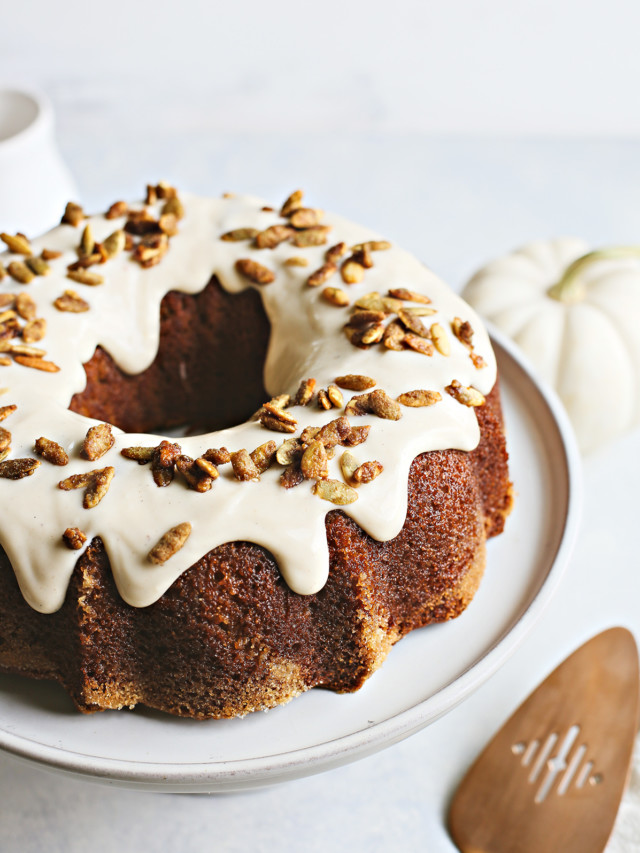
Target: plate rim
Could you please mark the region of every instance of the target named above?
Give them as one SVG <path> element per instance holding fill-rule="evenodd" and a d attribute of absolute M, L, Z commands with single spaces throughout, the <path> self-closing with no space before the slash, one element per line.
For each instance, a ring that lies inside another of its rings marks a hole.
<path fill-rule="evenodd" d="M 541 616 L 554 594 L 569 561 L 578 534 L 582 504 L 582 472 L 581 459 L 570 421 L 555 391 L 536 376 L 533 367 L 514 342 L 490 323 L 486 324 L 493 342 L 510 358 L 535 387 L 555 424 L 564 459 L 567 488 L 567 510 L 560 539 L 549 569 L 541 585 L 522 610 L 518 619 L 489 649 L 481 658 L 432 695 L 403 710 L 369 726 L 313 745 L 257 757 L 201 762 L 170 762 L 136 761 L 98 756 L 46 744 L 0 729 L 0 749 L 13 756 L 44 768 L 90 779 L 149 790 L 222 792 L 264 786 L 324 771 L 375 752 L 400 741 L 430 724 L 461 703 L 497 672 L 519 646 Z"/>

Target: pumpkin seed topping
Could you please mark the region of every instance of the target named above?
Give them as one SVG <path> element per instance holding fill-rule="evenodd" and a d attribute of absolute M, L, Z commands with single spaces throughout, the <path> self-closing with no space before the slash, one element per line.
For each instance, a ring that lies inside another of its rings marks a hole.
<path fill-rule="evenodd" d="M 17 410 L 17 405 L 12 404 L 10 405 L 0 406 L 0 422 L 3 421 L 10 415 Z"/>
<path fill-rule="evenodd" d="M 116 201 L 110 206 L 105 215 L 105 219 L 113 219 L 122 217 L 127 215 L 128 211 L 128 204 L 124 201 Z"/>
<path fill-rule="evenodd" d="M 348 484 L 351 484 L 354 472 L 359 468 L 360 463 L 352 452 L 346 449 L 340 457 L 340 465 L 341 471 L 345 480 Z"/>
<path fill-rule="evenodd" d="M 403 288 L 395 288 L 389 290 L 389 296 L 405 301 L 410 301 L 420 303 L 429 304 L 431 303 L 431 299 L 425 295 L 420 293 Z"/>
<path fill-rule="evenodd" d="M 379 461 L 367 461 L 358 467 L 352 474 L 352 480 L 358 484 L 365 484 L 371 482 L 383 472 L 384 466 Z"/>
<path fill-rule="evenodd" d="M 45 372 L 57 372 L 61 369 L 53 362 L 44 360 L 42 357 L 25 355 L 15 355 L 14 360 L 18 363 L 26 367 L 36 369 Z"/>
<path fill-rule="evenodd" d="M 304 452 L 300 464 L 303 475 L 306 479 L 326 479 L 328 475 L 328 461 L 327 452 L 323 443 L 317 439 L 313 439 Z"/>
<path fill-rule="evenodd" d="M 78 283 L 90 286 L 96 286 L 104 283 L 104 277 L 96 273 L 91 272 L 87 270 L 80 269 L 76 270 L 69 270 L 66 277 Z"/>
<path fill-rule="evenodd" d="M 199 457 L 195 460 L 195 464 L 199 467 L 212 479 L 217 479 L 219 476 L 219 472 L 217 466 L 211 461 L 203 457 Z"/>
<path fill-rule="evenodd" d="M 328 410 L 332 408 L 332 404 L 329 398 L 325 389 L 320 389 L 317 395 L 317 407 L 324 410 Z"/>
<path fill-rule="evenodd" d="M 326 282 L 337 270 L 337 266 L 332 262 L 326 262 L 322 266 L 309 276 L 307 280 L 307 285 L 311 287 L 316 287 Z"/>
<path fill-rule="evenodd" d="M 345 307 L 349 305 L 350 301 L 349 297 L 345 291 L 339 288 L 333 287 L 325 287 L 322 291 L 321 295 L 329 304 L 339 307 Z"/>
<path fill-rule="evenodd" d="M 276 452 L 276 460 L 280 465 L 287 466 L 294 462 L 302 448 L 302 443 L 299 438 L 294 437 L 289 439 L 285 439 Z"/>
<path fill-rule="evenodd" d="M 68 224 L 76 227 L 84 220 L 85 216 L 84 212 L 81 206 L 73 202 L 68 202 L 61 220 L 61 224 Z"/>
<path fill-rule="evenodd" d="M 425 338 L 429 338 L 429 331 L 427 328 L 417 316 L 407 311 L 404 308 L 399 310 L 398 317 L 405 327 L 411 332 L 421 337 Z"/>
<path fill-rule="evenodd" d="M 433 345 L 426 339 L 418 335 L 411 333 L 406 333 L 402 342 L 409 348 L 417 352 L 427 356 L 432 356 L 434 352 Z"/>
<path fill-rule="evenodd" d="M 479 391 L 471 386 L 467 387 L 463 386 L 458 380 L 453 380 L 451 384 L 444 388 L 452 397 L 465 406 L 476 407 L 484 405 L 486 401 L 484 395 Z"/>
<path fill-rule="evenodd" d="M 220 239 L 226 242 L 236 242 L 255 239 L 259 233 L 258 229 L 254 228 L 237 228 L 225 233 L 221 235 Z"/>
<path fill-rule="evenodd" d="M 110 424 L 103 423 L 92 427 L 88 430 L 79 455 L 90 461 L 94 461 L 100 458 L 108 452 L 115 442 Z"/>
<path fill-rule="evenodd" d="M 293 210 L 289 217 L 290 222 L 293 227 L 299 229 L 303 229 L 318 225 L 320 224 L 322 218 L 323 212 L 312 208 L 306 208 L 300 207 L 294 210 Z"/>
<path fill-rule="evenodd" d="M 343 281 L 347 284 L 356 284 L 362 281 L 365 270 L 363 266 L 354 260 L 348 260 L 343 263 L 340 271 Z"/>
<path fill-rule="evenodd" d="M 374 379 L 368 376 L 357 374 L 349 374 L 337 377 L 335 381 L 339 388 L 354 391 L 363 391 L 374 387 L 378 383 Z"/>
<path fill-rule="evenodd" d="M 301 206 L 302 199 L 304 194 L 302 190 L 296 190 L 285 201 L 280 211 L 280 215 L 284 217 L 288 217 Z"/>
<path fill-rule="evenodd" d="M 33 254 L 31 245 L 28 239 L 22 234 L 11 235 L 5 232 L 0 233 L 0 238 L 7 246 L 9 251 L 15 254 L 19 254 L 29 256 Z"/>
<path fill-rule="evenodd" d="M 2 451 L 6 450 L 10 448 L 12 437 L 11 432 L 3 427 L 0 427 L 0 450 Z"/>
<path fill-rule="evenodd" d="M 291 238 L 295 232 L 291 227 L 283 225 L 273 225 L 263 231 L 258 233 L 255 237 L 255 244 L 257 248 L 264 249 L 274 249 L 281 243 Z"/>
<path fill-rule="evenodd" d="M 234 477 L 238 480 L 242 481 L 259 480 L 261 472 L 245 448 L 231 454 L 231 461 Z"/>
<path fill-rule="evenodd" d="M 126 242 L 125 232 L 121 229 L 119 229 L 107 237 L 102 244 L 108 258 L 112 258 L 124 250 Z"/>
<path fill-rule="evenodd" d="M 46 261 L 54 260 L 59 258 L 62 256 L 62 252 L 56 250 L 52 250 L 43 248 L 41 254 L 42 259 Z"/>
<path fill-rule="evenodd" d="M 148 553 L 148 561 L 156 565 L 162 565 L 179 551 L 185 544 L 192 532 L 192 525 L 188 522 L 184 522 L 167 531 L 156 544 Z"/>
<path fill-rule="evenodd" d="M 63 466 L 68 464 L 69 458 L 65 450 L 56 442 L 41 436 L 35 441 L 34 450 L 39 456 L 54 465 Z"/>
<path fill-rule="evenodd" d="M 318 480 L 313 488 L 314 494 L 322 499 L 338 505 L 347 505 L 355 502 L 358 498 L 358 494 L 356 490 L 344 483 L 333 479 L 325 479 L 323 480 Z"/>
<path fill-rule="evenodd" d="M 304 248 L 323 245 L 327 242 L 328 234 L 330 230 L 330 226 L 322 225 L 316 225 L 297 232 L 292 239 L 293 244 L 299 248 Z"/>
<path fill-rule="evenodd" d="M 332 246 L 328 249 L 325 254 L 325 260 L 332 263 L 337 264 L 337 261 L 346 254 L 347 250 L 346 242 L 340 242 Z"/>
<path fill-rule="evenodd" d="M 169 214 L 173 214 L 178 221 L 183 218 L 185 214 L 184 206 L 176 194 L 175 196 L 168 197 L 161 211 L 162 215 Z"/>
<path fill-rule="evenodd" d="M 442 355 L 447 356 L 450 354 L 450 343 L 445 331 L 441 325 L 437 323 L 431 324 L 430 335 L 435 347 Z"/>
<path fill-rule="evenodd" d="M 344 404 L 344 399 L 342 394 L 339 388 L 335 384 L 330 384 L 327 388 L 326 393 L 332 405 L 336 408 L 341 408 Z"/>
<path fill-rule="evenodd" d="M 249 259 L 238 259 L 235 265 L 237 271 L 243 276 L 253 282 L 260 285 L 267 285 L 275 281 L 275 275 L 273 271 L 253 260 Z"/>
<path fill-rule="evenodd" d="M 15 298 L 15 304 L 16 310 L 20 317 L 25 320 L 28 321 L 35 319 L 37 310 L 36 303 L 28 293 L 19 293 Z"/>
<path fill-rule="evenodd" d="M 32 475 L 41 463 L 37 460 L 28 458 L 20 458 L 0 462 L 0 478 L 16 480 Z"/>
<path fill-rule="evenodd" d="M 304 406 L 309 404 L 313 398 L 314 391 L 316 384 L 316 380 L 313 378 L 309 378 L 302 381 L 294 398 L 294 404 Z"/>
<path fill-rule="evenodd" d="M 403 393 L 398 396 L 397 401 L 405 406 L 412 407 L 425 407 L 433 405 L 442 399 L 441 394 L 436 391 L 421 389 L 415 390 Z"/>
<path fill-rule="evenodd" d="M 20 261 L 11 261 L 7 267 L 7 271 L 12 278 L 22 284 L 29 284 L 35 277 L 35 275 L 29 267 L 24 263 Z"/>
<path fill-rule="evenodd" d="M 352 252 L 365 251 L 383 251 L 391 249 L 393 245 L 389 242 L 384 240 L 374 240 L 354 245 L 352 248 Z"/>
<path fill-rule="evenodd" d="M 451 324 L 453 333 L 459 341 L 469 348 L 472 348 L 472 340 L 474 332 L 471 324 L 467 321 L 462 322 L 461 318 L 455 316 Z"/>
<path fill-rule="evenodd" d="M 30 256 L 25 261 L 26 266 L 36 275 L 43 276 L 50 274 L 51 269 L 46 260 L 38 256 Z"/>
<path fill-rule="evenodd" d="M 115 469 L 111 466 L 101 469 L 97 469 L 76 475 L 72 475 L 59 483 L 59 488 L 66 491 L 81 488 L 85 488 L 85 492 L 83 500 L 83 505 L 85 509 L 95 508 L 107 493 L 111 482 L 115 474 Z"/>
<path fill-rule="evenodd" d="M 264 473 L 271 465 L 275 457 L 277 446 L 275 441 L 271 440 L 258 447 L 249 454 L 253 462 L 260 474 Z"/>
<path fill-rule="evenodd" d="M 62 537 L 64 544 L 71 550 L 80 550 L 87 540 L 86 534 L 75 526 L 74 528 L 68 528 L 63 532 Z"/>
<path fill-rule="evenodd" d="M 195 460 L 184 454 L 180 454 L 175 461 L 175 468 L 182 476 L 190 489 L 200 493 L 205 493 L 211 489 L 214 482 L 218 477 L 217 469 L 213 466 L 215 473 L 213 476 L 206 470 L 207 460 L 205 460 L 205 468 Z"/>
<path fill-rule="evenodd" d="M 54 301 L 54 306 L 60 311 L 75 313 L 81 313 L 89 310 L 90 307 L 88 302 L 83 299 L 73 290 L 65 290 L 63 294 Z"/>

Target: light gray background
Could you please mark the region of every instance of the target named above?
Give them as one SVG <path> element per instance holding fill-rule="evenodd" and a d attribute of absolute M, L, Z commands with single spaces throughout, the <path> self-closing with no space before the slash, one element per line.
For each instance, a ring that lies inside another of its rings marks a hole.
<path fill-rule="evenodd" d="M 168 3 L 52 4 L 30 0 L 5 11 L 0 69 L 5 82 L 43 87 L 57 106 L 59 142 L 87 207 L 97 209 L 121 196 L 140 195 L 144 182 L 165 178 L 186 189 L 206 193 L 249 190 L 278 203 L 293 187 L 305 186 L 312 202 L 364 222 L 415 252 L 457 288 L 478 265 L 526 240 L 568 233 L 585 237 L 596 245 L 635 241 L 640 233 L 639 52 L 636 45 L 640 7 L 626 2 L 473 2 L 372 4 L 325 2 L 320 6 L 286 3 Z M 0 756 L 0 850 L 4 853 L 147 851 L 326 851 L 454 851 L 442 823 L 447 801 L 471 760 L 512 709 L 563 656 L 598 629 L 623 623 L 640 635 L 636 536 L 640 433 L 636 432 L 585 461 L 585 520 L 578 548 L 559 592 L 539 624 L 508 664 L 468 701 L 418 735 L 371 758 L 327 774 L 244 795 L 205 797 L 135 793 L 59 777 Z"/>
<path fill-rule="evenodd" d="M 107 3 L 90 3 L 83 0 L 22 0 L 4 6 L 2 60 L 7 78 L 46 86 L 60 103 L 77 104 L 104 130 L 124 122 L 132 127 L 145 121 L 161 131 L 226 130 L 272 131 L 365 130 L 519 134 L 546 133 L 614 135 L 638 133 L 637 87 L 640 69 L 637 35 L 640 25 L 640 6 L 633 0 L 401 0 L 386 3 L 357 0 L 217 2 L 213 0 L 111 0 Z"/>

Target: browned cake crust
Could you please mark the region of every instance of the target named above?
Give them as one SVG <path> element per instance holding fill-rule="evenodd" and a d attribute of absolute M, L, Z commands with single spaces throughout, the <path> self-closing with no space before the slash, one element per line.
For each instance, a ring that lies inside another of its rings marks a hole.
<path fill-rule="evenodd" d="M 216 548 L 185 572 L 155 604 L 137 610 L 118 596 L 101 539 L 95 538 L 78 561 L 62 608 L 54 614 L 39 614 L 25 603 L 6 555 L 0 548 L 0 671 L 58 680 L 67 689 L 79 709 L 86 712 L 141 704 L 179 715 L 200 718 L 233 716 L 277 705 L 316 685 L 341 692 L 356 690 L 380 664 L 393 644 L 410 630 L 457 616 L 468 605 L 481 579 L 485 558 L 485 539 L 500 532 L 512 504 L 498 386 L 477 411 L 482 440 L 474 452 L 440 451 L 422 454 L 413 461 L 408 486 L 408 514 L 399 536 L 388 542 L 376 542 L 340 510 L 332 510 L 325 519 L 330 557 L 329 581 L 318 594 L 296 595 L 284 582 L 270 553 L 255 544 L 235 541 Z M 87 389 L 70 403 L 73 410 L 108 421 L 130 431 L 148 431 L 187 422 L 215 428 L 239 422 L 257 408 L 264 396 L 261 377 L 269 326 L 254 291 L 231 297 L 214 280 L 196 297 L 172 292 L 162 302 L 161 348 L 151 368 L 136 377 L 123 374 L 105 351 L 98 350 L 87 366 Z"/>

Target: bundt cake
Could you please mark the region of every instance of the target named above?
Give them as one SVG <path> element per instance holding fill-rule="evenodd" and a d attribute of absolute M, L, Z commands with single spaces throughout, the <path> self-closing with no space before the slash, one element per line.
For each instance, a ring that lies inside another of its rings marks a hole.
<path fill-rule="evenodd" d="M 250 196 L 199 199 L 163 183 L 149 187 L 143 204 L 114 203 L 104 215 L 87 217 L 79 205 L 69 203 L 60 226 L 37 240 L 2 233 L 7 249 L 0 265 L 0 596 L 0 671 L 58 680 L 83 712 L 143 705 L 191 718 L 230 717 L 284 703 L 313 686 L 352 692 L 379 666 L 393 644 L 410 630 L 459 615 L 473 597 L 484 568 L 486 538 L 501 532 L 511 500 L 495 358 L 486 331 L 472 310 L 416 259 L 361 227 L 303 204 L 301 191 L 292 194 L 279 211 Z"/>

